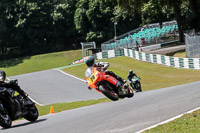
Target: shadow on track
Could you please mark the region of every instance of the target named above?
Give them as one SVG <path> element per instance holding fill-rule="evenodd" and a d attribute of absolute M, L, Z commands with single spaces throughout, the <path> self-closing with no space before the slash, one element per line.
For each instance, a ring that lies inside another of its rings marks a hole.
<path fill-rule="evenodd" d="M 28 125 L 37 123 L 42 122 L 48 120 L 46 119 L 39 119 L 39 120 L 32 122 L 28 122 L 16 125 L 12 126 L 10 126 L 12 127 L 7 129 L 1 128 L 1 130 L 6 130 L 19 127 Z"/>
<path fill-rule="evenodd" d="M 28 57 L 13 58 L 11 59 L 1 60 L 0 68 L 6 68 L 13 67 L 24 62 L 24 60 L 29 59 L 30 59 L 30 56 L 26 56 Z"/>

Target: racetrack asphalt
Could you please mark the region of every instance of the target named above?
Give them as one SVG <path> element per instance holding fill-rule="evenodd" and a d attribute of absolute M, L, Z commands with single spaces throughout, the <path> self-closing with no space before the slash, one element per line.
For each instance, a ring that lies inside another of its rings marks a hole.
<path fill-rule="evenodd" d="M 133 98 L 127 98 L 118 101 L 105 103 L 74 109 L 40 117 L 36 122 L 32 123 L 25 120 L 14 123 L 10 129 L 0 129 L 2 133 L 41 133 L 134 133 L 138 131 L 148 127 L 164 121 L 193 109 L 199 107 L 200 93 L 199 89 L 200 87 L 200 81 L 192 83 L 154 90 L 141 92 L 142 93 L 136 93 Z"/>
<path fill-rule="evenodd" d="M 72 102 L 77 101 L 90 100 L 102 98 L 105 98 L 105 96 L 101 94 L 94 90 L 91 91 L 87 89 L 87 84 L 83 80 L 79 80 L 69 75 L 67 75 L 63 73 L 59 70 L 53 69 L 49 70 L 48 70 L 30 73 L 14 76 L 8 77 L 11 79 L 18 79 L 18 82 L 21 88 L 27 92 L 31 98 L 39 104 L 42 105 L 46 105 L 56 103 Z"/>

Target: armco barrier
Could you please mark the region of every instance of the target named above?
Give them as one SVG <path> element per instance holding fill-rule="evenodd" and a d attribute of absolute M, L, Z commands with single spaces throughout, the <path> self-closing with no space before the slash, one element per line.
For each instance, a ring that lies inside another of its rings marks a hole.
<path fill-rule="evenodd" d="M 124 49 L 121 49 L 117 50 L 111 50 L 97 53 L 93 55 L 95 59 L 96 59 L 111 58 L 120 56 L 124 56 Z M 84 61 L 84 59 L 81 59 L 77 60 L 71 63 L 71 65 L 74 64 L 83 63 Z"/>
<path fill-rule="evenodd" d="M 150 54 L 142 52 L 140 52 L 130 49 L 123 49 L 119 50 L 108 50 L 110 51 L 96 53 L 94 56 L 96 59 L 111 58 L 121 56 L 125 56 L 133 58 L 139 60 L 152 63 L 164 65 L 172 67 L 180 68 L 191 69 L 195 69 L 200 70 L 200 58 L 183 58 L 167 56 L 156 54 Z M 79 63 L 84 61 L 83 60 L 83 59 L 77 61 L 77 62 L 79 61 Z"/>
<path fill-rule="evenodd" d="M 100 52 L 95 55 L 96 59 L 110 58 L 121 56 L 124 56 L 124 49 L 120 49 L 122 50 L 112 50 L 101 52 Z"/>
<path fill-rule="evenodd" d="M 195 69 L 200 70 L 200 58 L 183 58 L 167 56 L 155 54 L 149 54 L 129 49 L 124 49 L 124 56 L 130 57 L 135 59 L 148 62 L 153 63 L 164 65 L 172 67 L 181 68 L 191 69 Z"/>

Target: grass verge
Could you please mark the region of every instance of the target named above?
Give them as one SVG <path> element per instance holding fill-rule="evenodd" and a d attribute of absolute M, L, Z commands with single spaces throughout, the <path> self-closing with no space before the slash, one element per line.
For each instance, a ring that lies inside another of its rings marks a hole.
<path fill-rule="evenodd" d="M 178 52 L 173 55 L 175 57 L 186 58 L 186 52 L 184 51 L 180 52 Z"/>
<path fill-rule="evenodd" d="M 160 125 L 152 129 L 145 131 L 145 133 L 199 133 L 200 131 L 200 110 L 196 110 L 198 111 L 195 111 L 189 114 L 186 114 L 182 117 L 170 122 L 166 124 Z"/>
<path fill-rule="evenodd" d="M 101 99 L 95 100 L 81 101 L 69 103 L 59 103 L 43 106 L 41 106 L 37 105 L 38 111 L 39 109 L 39 114 L 40 116 L 49 114 L 50 112 L 50 108 L 52 105 L 54 109 L 54 113 L 57 113 L 62 111 L 67 110 L 78 108 L 86 106 L 88 106 L 101 103 L 109 102 L 112 101 L 107 98 L 105 98 Z"/>
<path fill-rule="evenodd" d="M 182 58 L 186 58 L 186 54 L 185 50 L 182 50 L 180 51 L 168 54 L 168 56 L 178 57 Z"/>

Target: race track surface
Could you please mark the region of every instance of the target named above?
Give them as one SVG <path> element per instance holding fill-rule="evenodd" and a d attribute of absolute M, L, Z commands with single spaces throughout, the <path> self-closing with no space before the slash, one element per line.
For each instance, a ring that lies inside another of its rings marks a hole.
<path fill-rule="evenodd" d="M 99 93 L 94 90 L 91 91 L 87 89 L 87 87 L 86 82 L 77 79 L 67 75 L 57 70 L 45 70 L 47 71 L 43 71 L 31 73 L 15 76 L 9 77 L 11 79 L 18 79 L 19 84 L 21 87 L 23 89 L 28 93 L 30 97 L 38 103 L 44 105 L 56 103 L 60 103 L 78 101 L 95 99 L 104 98 L 106 98 L 101 94 Z"/>
<path fill-rule="evenodd" d="M 52 133 L 133 133 L 178 115 L 193 109 L 199 107 L 200 95 L 200 81 L 193 83 L 155 90 L 138 93 L 137 92 L 133 98 L 127 98 L 118 101 L 100 104 L 84 107 L 63 112 L 44 116 L 40 117 L 37 122 L 31 123 L 25 120 L 19 121 L 14 123 L 12 128 L 4 130 L 0 129 L 2 133 Z"/>

